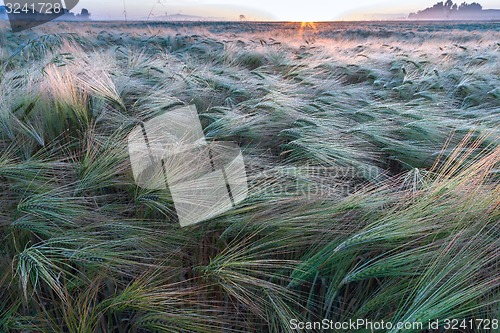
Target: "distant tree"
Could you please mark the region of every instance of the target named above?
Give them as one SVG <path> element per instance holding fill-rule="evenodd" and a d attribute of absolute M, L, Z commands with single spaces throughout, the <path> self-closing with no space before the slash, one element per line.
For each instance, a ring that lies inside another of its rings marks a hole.
<path fill-rule="evenodd" d="M 460 10 L 458 11 L 481 11 L 483 6 L 478 3 L 474 2 L 470 4 L 468 4 L 464 2 L 465 3 L 462 3 L 458 9 Z"/>
<path fill-rule="evenodd" d="M 241 21 L 245 21 L 246 20 L 246 16 L 244 15 L 239 15 L 240 22 Z"/>
<path fill-rule="evenodd" d="M 443 19 L 458 18 L 467 19 L 475 16 L 482 11 L 482 7 L 479 3 L 475 2 L 469 4 L 464 2 L 460 5 L 455 4 L 452 0 L 446 0 L 446 2 L 439 2 L 434 5 L 433 6 L 409 15 L 409 19 Z"/>
<path fill-rule="evenodd" d="M 444 8 L 444 4 L 443 2 L 439 2 L 437 3 L 432 7 L 438 9 Z"/>
<path fill-rule="evenodd" d="M 83 8 L 81 11 L 81 13 L 77 15 L 78 19 L 83 20 L 89 20 L 91 15 L 87 9 Z"/>
<path fill-rule="evenodd" d="M 447 16 L 447 11 L 444 3 L 442 1 L 437 3 L 431 7 L 425 9 L 415 14 L 410 14 L 410 19 L 413 18 L 438 19 L 443 18 Z"/>
<path fill-rule="evenodd" d="M 64 19 L 70 20 L 74 20 L 75 18 L 75 14 L 69 10 L 65 8 L 63 9 Z"/>
<path fill-rule="evenodd" d="M 446 17 L 449 19 L 453 16 L 455 16 L 458 8 L 456 4 L 454 4 L 452 0 L 447 0 L 445 4 L 444 5 L 446 13 Z"/>

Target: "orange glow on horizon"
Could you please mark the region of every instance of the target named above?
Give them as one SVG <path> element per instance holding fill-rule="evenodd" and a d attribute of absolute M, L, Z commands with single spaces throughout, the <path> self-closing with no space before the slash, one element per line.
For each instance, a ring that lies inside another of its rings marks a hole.
<path fill-rule="evenodd" d="M 299 36 L 297 36 L 301 39 L 303 38 L 304 32 L 311 31 L 316 32 L 317 30 L 316 24 L 313 22 L 308 22 L 302 21 L 301 24 L 299 31 Z"/>

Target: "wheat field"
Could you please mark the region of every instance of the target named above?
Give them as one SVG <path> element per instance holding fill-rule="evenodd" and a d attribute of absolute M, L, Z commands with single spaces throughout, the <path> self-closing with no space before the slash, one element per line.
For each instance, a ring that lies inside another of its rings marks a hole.
<path fill-rule="evenodd" d="M 458 332 L 446 326 L 445 319 L 467 320 L 459 332 L 496 332 L 499 316 L 500 122 L 500 25 L 493 23 L 252 23 L 117 23 L 90 22 L 77 24 L 53 23 L 13 35 L 5 23 L 0 29 L 0 332 L 297 332 L 293 323 L 362 320 L 425 324 L 423 328 L 385 328 L 382 332 Z M 244 156 L 249 187 L 248 198 L 232 210 L 195 226 L 179 227 L 171 195 L 167 190 L 148 190 L 135 185 L 127 149 L 127 134 L 138 124 L 186 104 L 196 106 L 207 139 L 239 144 Z M 347 332 L 340 329 L 315 327 L 303 332 Z M 438 329 L 425 325 L 440 319 Z M 367 327 L 356 332 L 373 332 Z"/>

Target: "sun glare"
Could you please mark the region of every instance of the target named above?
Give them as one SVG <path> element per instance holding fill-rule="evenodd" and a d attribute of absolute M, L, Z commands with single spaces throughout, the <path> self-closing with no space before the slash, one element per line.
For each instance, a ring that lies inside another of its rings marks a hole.
<path fill-rule="evenodd" d="M 298 36 L 301 40 L 303 37 L 305 32 L 309 32 L 311 31 L 316 32 L 317 30 L 316 24 L 314 22 L 310 22 L 302 21 L 301 24 L 299 31 L 299 36 Z"/>

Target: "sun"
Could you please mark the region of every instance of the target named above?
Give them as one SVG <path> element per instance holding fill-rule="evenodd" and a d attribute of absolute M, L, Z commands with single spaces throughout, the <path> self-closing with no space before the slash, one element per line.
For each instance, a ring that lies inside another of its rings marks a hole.
<path fill-rule="evenodd" d="M 305 21 L 301 22 L 301 28 L 304 29 L 310 28 L 314 30 L 316 30 L 316 24 L 313 22 L 308 22 Z"/>

